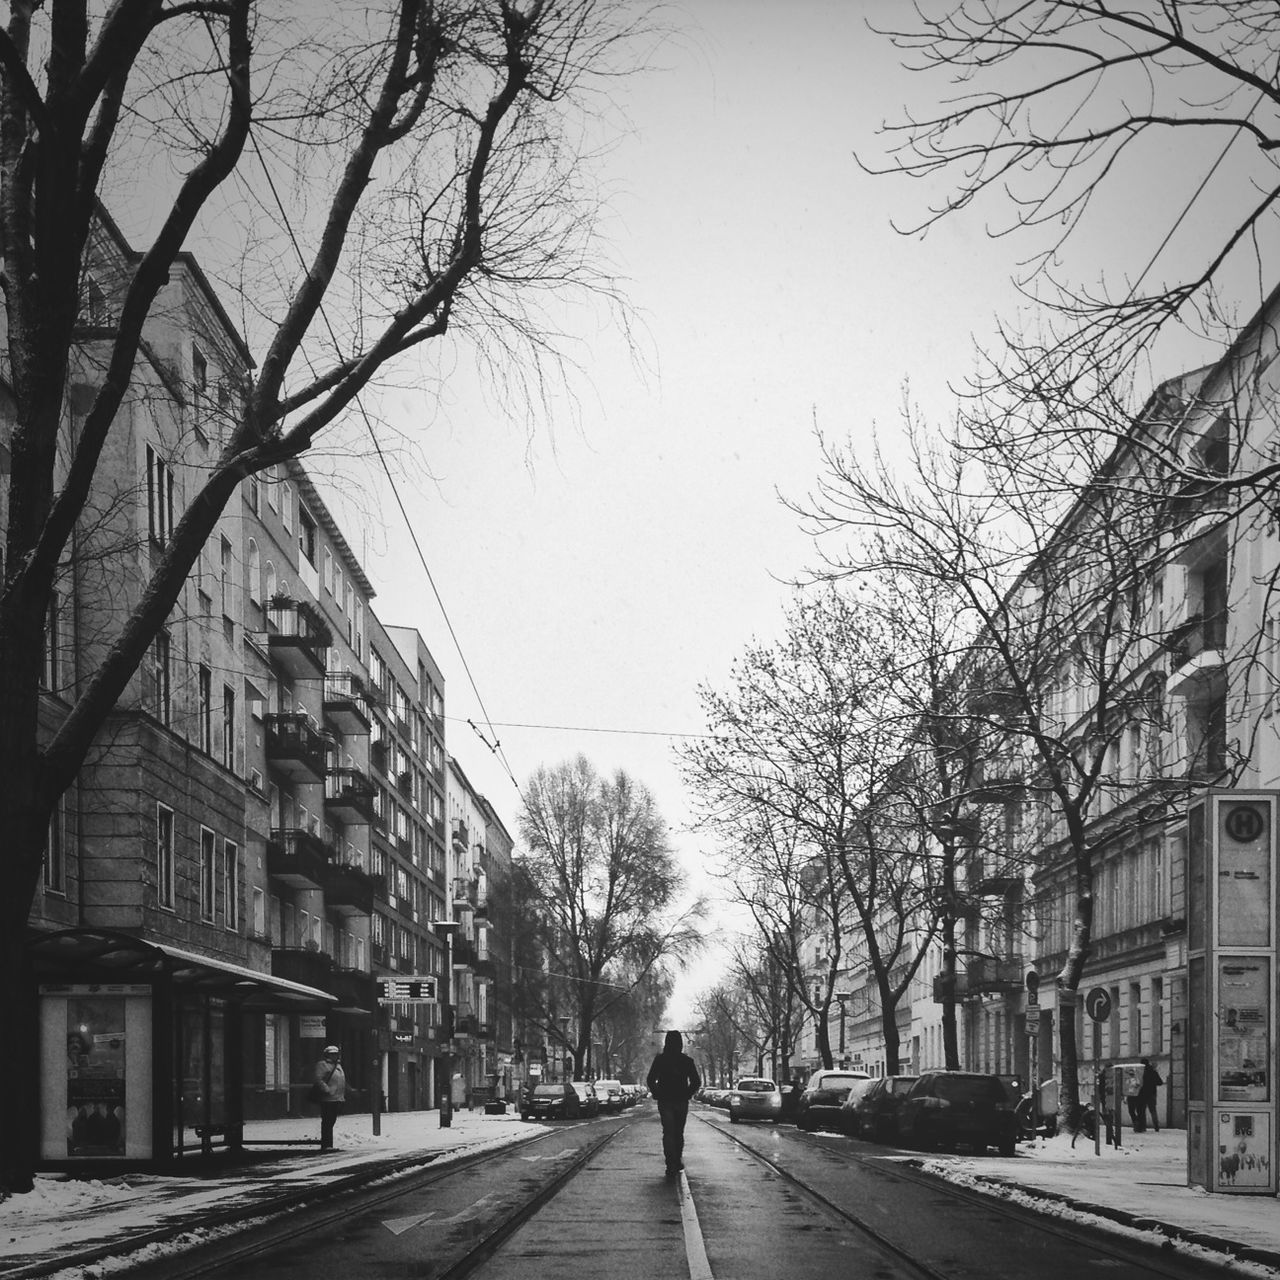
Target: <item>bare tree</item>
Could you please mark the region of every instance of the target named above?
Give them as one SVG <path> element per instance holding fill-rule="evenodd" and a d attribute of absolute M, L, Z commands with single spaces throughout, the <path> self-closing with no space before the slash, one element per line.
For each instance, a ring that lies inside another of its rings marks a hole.
<path fill-rule="evenodd" d="M 1026 849 L 1041 899 L 1042 951 L 1057 962 L 1058 1031 L 1065 1104 L 1079 1105 L 1074 1013 L 1079 982 L 1091 950 L 1096 868 L 1106 853 L 1157 828 L 1189 785 L 1232 776 L 1221 722 L 1224 691 L 1212 683 L 1176 709 L 1185 751 L 1165 760 L 1171 706 L 1165 691 L 1167 675 L 1183 663 L 1178 646 L 1220 624 L 1226 583 L 1218 578 L 1221 550 L 1205 563 L 1197 614 L 1173 627 L 1176 603 L 1163 604 L 1161 572 L 1177 558 L 1179 507 L 1152 503 L 1164 477 L 1140 441 L 1177 424 L 1177 397 L 1161 395 L 1133 428 L 1140 445 L 1125 453 L 1098 449 L 1101 437 L 1091 431 L 1001 434 L 993 425 L 979 452 L 911 425 L 914 458 L 901 478 L 882 461 L 864 465 L 849 448 L 828 449 L 828 471 L 813 509 L 819 527 L 851 536 L 828 559 L 831 573 L 920 583 L 952 594 L 972 636 L 957 668 L 984 768 L 971 790 L 977 820 L 993 825 L 985 843 Z"/>
<path fill-rule="evenodd" d="M 911 722 L 884 673 L 892 651 L 869 612 L 835 590 L 801 600 L 788 614 L 786 636 L 776 648 L 755 646 L 735 665 L 733 690 L 723 694 L 704 688 L 701 698 L 713 737 L 683 749 L 686 774 L 708 824 L 721 829 L 731 850 L 767 850 L 776 867 L 776 854 L 794 848 L 793 888 L 783 887 L 780 896 L 758 895 L 767 942 L 781 937 L 785 951 L 776 958 L 797 976 L 797 997 L 814 1017 L 819 1056 L 830 1067 L 829 1012 L 852 955 L 867 971 L 881 1019 L 888 1070 L 897 1072 L 899 1049 L 896 1009 L 923 959 L 937 923 L 931 905 L 936 899 L 927 830 L 908 822 L 895 788 Z M 803 916 L 798 933 L 772 928 L 779 902 Z M 800 964 L 800 945 L 804 936 L 822 940 L 816 970 Z M 759 841 L 763 832 L 788 833 L 786 841 Z M 747 872 L 750 886 L 767 883 L 768 871 L 756 877 Z"/>
<path fill-rule="evenodd" d="M 649 791 L 620 770 L 609 778 L 599 775 L 584 756 L 534 773 L 526 789 L 520 825 L 526 851 L 522 861 L 529 881 L 542 949 L 551 972 L 549 1028 L 564 1014 L 574 1037 L 565 1044 L 581 1074 L 597 1022 L 647 983 L 659 977 L 660 967 L 690 957 L 702 943 L 697 926 L 705 909 L 701 900 L 681 906 L 684 881 L 669 846 L 665 824 Z"/>
<path fill-rule="evenodd" d="M 574 110 L 593 82 L 622 69 L 616 53 L 635 22 L 605 0 L 386 0 L 355 11 L 241 0 L 130 0 L 104 7 L 77 0 L 14 0 L 0 38 L 0 251 L 3 255 L 6 378 L 3 590 L 0 594 L 0 768 L 9 788 L 0 923 L 0 1017 L 22 1045 L 35 1045 L 35 998 L 24 958 L 24 934 L 50 817 L 173 606 L 231 495 L 245 477 L 304 453 L 380 375 L 452 330 L 473 335 L 498 363 L 549 351 L 534 303 L 541 292 L 573 284 L 608 287 L 591 268 L 590 202 L 577 179 Z M 54 707 L 41 694 L 43 633 L 60 568 L 72 553 L 78 523 L 105 484 L 104 459 L 113 424 L 132 392 L 166 284 L 188 246 L 210 230 L 209 249 L 244 286 L 241 305 L 258 362 L 229 400 L 218 448 L 193 478 L 162 553 L 86 679 Z M 140 204 L 136 174 L 159 175 L 144 204 L 153 232 L 114 282 L 110 307 L 97 308 L 84 275 L 112 197 Z M 0 1182 L 29 1189 L 35 1137 L 31 1108 L 12 1108 L 0 1120 Z M 31 1055 L 5 1055 L 0 1088 L 7 1096 L 34 1097 Z M 77 379 L 73 432 L 67 429 L 71 374 Z"/>
<path fill-rule="evenodd" d="M 1064 321 L 1053 339 L 1037 349 L 1016 333 L 1005 334 L 1016 354 L 1004 374 L 1022 377 L 1032 363 L 1042 392 L 1050 384 L 1071 403 L 1076 358 L 1129 366 L 1171 322 L 1214 334 L 1217 341 L 1223 317 L 1218 299 L 1263 287 L 1251 303 L 1259 305 L 1276 278 L 1276 212 L 1280 181 L 1276 164 L 1280 95 L 1273 68 L 1280 49 L 1280 18 L 1270 4 L 1229 0 L 1142 0 L 1121 5 L 1100 0 L 921 0 L 881 31 L 907 56 L 909 66 L 947 84 L 935 105 L 885 125 L 888 157 L 868 167 L 941 182 L 943 194 L 909 230 L 917 231 L 961 209 L 981 208 L 991 234 L 1033 233 L 1022 283 Z M 1135 174 L 1161 189 L 1160 217 L 1142 219 L 1149 241 L 1142 260 L 1123 268 L 1119 287 L 1061 275 L 1071 245 L 1098 230 Z M 1210 232 L 1187 250 L 1186 235 L 1156 271 L 1162 251 L 1202 189 L 1216 213 Z M 1193 170 L 1171 170 L 1163 160 L 1173 151 L 1196 157 Z"/>

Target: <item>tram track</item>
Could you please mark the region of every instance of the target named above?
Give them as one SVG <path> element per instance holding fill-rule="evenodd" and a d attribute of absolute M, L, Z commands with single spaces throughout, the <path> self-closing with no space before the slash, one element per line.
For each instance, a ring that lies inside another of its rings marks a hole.
<path fill-rule="evenodd" d="M 129 1280 L 198 1280 L 227 1272 L 280 1250 L 295 1241 L 338 1231 L 353 1219 L 375 1213 L 378 1208 L 487 1165 L 526 1157 L 522 1153 L 554 1137 L 557 1131 L 550 1129 L 515 1146 L 478 1151 L 439 1165 L 399 1166 L 349 1175 L 333 1186 L 314 1187 L 263 1203 L 260 1215 L 244 1208 L 228 1221 L 203 1220 L 191 1230 L 227 1230 L 227 1234 L 199 1241 L 189 1249 L 140 1260 L 128 1266 Z M 626 1126 L 616 1124 L 555 1161 L 557 1165 L 534 1195 L 487 1219 L 473 1244 L 433 1276 L 433 1280 L 459 1280 L 476 1269 L 502 1242 L 547 1203 Z M 64 1260 L 62 1267 L 90 1267 L 111 1255 L 98 1249 L 94 1255 Z M 130 1254 L 146 1254 L 145 1238 L 129 1250 Z"/>
<path fill-rule="evenodd" d="M 821 1135 L 813 1135 L 810 1141 L 828 1157 L 867 1169 L 879 1177 L 905 1182 L 951 1200 L 1079 1248 L 1087 1248 L 1098 1256 L 1100 1265 L 1124 1264 L 1134 1273 L 1167 1280 L 1186 1280 L 1211 1268 L 1222 1276 L 1239 1275 L 1226 1257 L 1221 1262 L 1175 1254 L 1161 1255 L 1162 1244 L 1122 1240 L 1104 1226 L 1077 1221 L 1068 1224 L 1039 1210 L 1017 1203 L 994 1191 L 987 1192 L 959 1185 L 907 1163 L 895 1163 L 888 1169 L 878 1155 L 865 1155 L 845 1149 L 843 1143 L 822 1141 Z M 766 1154 L 741 1135 L 701 1114 L 698 1119 L 761 1163 L 792 1188 L 810 1198 L 858 1234 L 870 1240 L 926 1280 L 954 1280 L 953 1276 L 917 1258 L 899 1243 L 796 1171 Z"/>

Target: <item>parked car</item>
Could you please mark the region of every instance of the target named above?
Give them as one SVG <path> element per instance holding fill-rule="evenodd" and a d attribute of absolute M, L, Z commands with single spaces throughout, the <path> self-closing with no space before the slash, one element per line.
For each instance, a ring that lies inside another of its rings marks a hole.
<path fill-rule="evenodd" d="M 897 1113 L 903 1099 L 918 1078 L 914 1075 L 896 1075 L 877 1078 L 866 1090 L 856 1094 L 852 1090 L 842 1109 L 844 1131 L 855 1136 L 879 1142 L 891 1142 L 897 1140 Z"/>
<path fill-rule="evenodd" d="M 521 1101 L 521 1120 L 576 1118 L 581 1115 L 581 1102 L 571 1082 L 537 1084 Z"/>
<path fill-rule="evenodd" d="M 595 1087 L 601 1112 L 620 1112 L 624 1105 L 621 1081 L 617 1079 L 602 1079 L 595 1082 Z"/>
<path fill-rule="evenodd" d="M 730 1121 L 734 1123 L 744 1119 L 779 1121 L 782 1113 L 782 1095 L 775 1081 L 771 1078 L 757 1077 L 745 1077 L 738 1080 L 728 1097 L 728 1109 Z"/>
<path fill-rule="evenodd" d="M 823 1069 L 813 1073 L 797 1104 L 795 1122 L 798 1128 L 811 1131 L 821 1127 L 837 1128 L 840 1120 L 840 1109 L 850 1089 L 856 1083 L 873 1079 L 867 1072 Z"/>
<path fill-rule="evenodd" d="M 1002 1082 L 997 1075 L 954 1071 L 923 1072 L 902 1100 L 898 1113 L 898 1137 L 904 1144 L 925 1150 L 938 1146 L 970 1146 L 980 1154 L 989 1146 L 994 1146 L 1003 1157 L 1015 1154 L 1017 1136 L 1015 1115 Z"/>
<path fill-rule="evenodd" d="M 594 1084 L 589 1081 L 574 1081 L 573 1087 L 579 1098 L 581 1114 L 586 1117 L 596 1116 L 600 1110 L 599 1101 Z"/>

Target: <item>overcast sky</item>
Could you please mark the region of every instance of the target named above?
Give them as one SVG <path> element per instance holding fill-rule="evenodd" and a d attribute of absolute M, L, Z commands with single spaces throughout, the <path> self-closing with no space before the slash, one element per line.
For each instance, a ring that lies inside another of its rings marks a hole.
<path fill-rule="evenodd" d="M 431 481 L 410 467 L 397 483 L 458 641 L 456 647 L 385 488 L 362 500 L 380 519 L 339 515 L 380 594 L 374 606 L 386 622 L 418 627 L 446 674 L 448 748 L 516 833 L 520 797 L 503 763 L 466 722 L 489 720 L 516 781 L 583 751 L 601 770 L 624 769 L 653 790 L 684 864 L 700 879 L 708 840 L 686 829 L 689 811 L 672 751 L 681 735 L 702 731 L 696 686 L 724 684 L 731 662 L 752 639 L 776 635 L 787 582 L 817 558 L 777 491 L 800 499 L 819 471 L 814 429 L 866 442 L 877 429 L 892 447 L 905 381 L 931 417 L 945 416 L 952 401 L 945 389 L 971 369 L 973 342 L 990 337 L 995 313 L 1010 317 L 1019 303 L 1009 280 L 1026 245 L 986 238 L 980 216 L 954 218 L 922 239 L 899 236 L 890 223 L 920 215 L 927 193 L 917 184 L 863 173 L 852 153 L 875 152 L 877 125 L 907 101 L 928 101 L 929 84 L 900 70 L 897 52 L 863 25 L 876 0 L 698 1 L 676 15 L 683 31 L 658 53 L 658 66 L 617 89 L 631 125 L 601 173 L 612 194 L 605 241 L 637 319 L 638 363 L 616 327 L 583 328 L 572 350 L 586 366 L 532 434 L 458 365 L 437 401 L 411 389 L 384 402 L 383 411 L 421 442 Z M 719 952 L 678 987 L 677 1025 L 692 993 L 715 973 Z M 1136 225 L 1126 216 L 1097 248 L 1124 259 Z"/>

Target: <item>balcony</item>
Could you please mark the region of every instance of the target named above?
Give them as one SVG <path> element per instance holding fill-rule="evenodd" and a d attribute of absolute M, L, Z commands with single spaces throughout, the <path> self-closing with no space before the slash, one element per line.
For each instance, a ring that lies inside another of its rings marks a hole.
<path fill-rule="evenodd" d="M 972 958 L 966 968 L 965 983 L 969 994 L 989 994 L 1010 993 L 1020 990 L 1023 984 L 1024 968 L 1021 960 L 1012 958 L 996 958 L 983 956 Z"/>
<path fill-rule="evenodd" d="M 364 736 L 370 733 L 373 720 L 372 701 L 362 681 L 355 674 L 345 673 L 329 673 L 325 678 L 323 711 L 326 721 L 342 734 L 348 736 Z"/>
<path fill-rule="evenodd" d="M 487 919 L 488 915 L 488 898 L 487 894 L 481 895 L 477 893 L 472 902 L 472 909 L 476 917 L 480 919 Z"/>
<path fill-rule="evenodd" d="M 371 740 L 369 751 L 369 756 L 371 767 L 382 774 L 387 774 L 388 754 L 388 746 L 385 738 L 378 737 Z"/>
<path fill-rule="evenodd" d="M 1022 762 L 1015 757 L 994 754 L 977 760 L 969 795 L 972 800 L 979 803 L 1007 803 L 1021 798 L 1026 789 Z"/>
<path fill-rule="evenodd" d="M 359 770 L 352 768 L 330 769 L 325 778 L 325 811 L 333 818 L 346 824 L 371 825 L 375 820 L 376 789 L 371 781 Z"/>
<path fill-rule="evenodd" d="M 326 675 L 327 651 L 332 642 L 332 633 L 316 608 L 309 603 L 278 595 L 272 598 L 267 607 L 268 647 L 272 661 L 292 679 L 312 679 Z"/>
<path fill-rule="evenodd" d="M 330 862 L 330 848 L 320 837 L 305 829 L 273 829 L 267 841 L 267 870 L 269 876 L 293 888 L 300 889 L 323 889 Z"/>
<path fill-rule="evenodd" d="M 320 783 L 325 777 L 327 741 L 305 715 L 272 713 L 265 717 L 266 735 L 266 754 L 269 766 L 276 772 L 294 783 Z"/>
<path fill-rule="evenodd" d="M 469 847 L 469 831 L 467 823 L 456 818 L 453 824 L 452 843 L 460 852 L 465 853 Z"/>
<path fill-rule="evenodd" d="M 457 877 L 453 880 L 452 901 L 455 910 L 473 911 L 475 902 L 475 887 L 473 882 L 466 878 Z"/>
<path fill-rule="evenodd" d="M 476 951 L 472 941 L 464 937 L 458 936 L 453 940 L 452 953 L 452 961 L 454 970 L 474 968 L 476 961 Z"/>
<path fill-rule="evenodd" d="M 335 969 L 329 977 L 327 990 L 338 998 L 340 1005 L 350 1008 L 372 1011 L 378 1009 L 376 979 L 370 974 L 360 970 L 350 969 Z"/>
<path fill-rule="evenodd" d="M 1171 673 L 1166 688 L 1168 694 L 1185 696 L 1193 692 L 1196 685 L 1212 676 L 1225 666 L 1226 614 L 1218 613 L 1207 617 L 1197 614 L 1173 629 L 1165 636 L 1164 645 L 1170 654 Z"/>
<path fill-rule="evenodd" d="M 490 954 L 486 953 L 482 958 L 478 953 L 472 967 L 476 976 L 492 980 L 496 978 L 495 964 Z"/>
<path fill-rule="evenodd" d="M 338 914 L 345 916 L 363 915 L 370 916 L 373 910 L 374 886 L 372 878 L 357 866 L 341 863 L 330 863 L 325 873 L 323 886 L 326 906 Z"/>
<path fill-rule="evenodd" d="M 334 971 L 333 959 L 326 953 L 308 948 L 286 948 L 272 950 L 272 975 L 332 993 L 330 984 Z"/>
<path fill-rule="evenodd" d="M 984 897 L 1008 897 L 1016 890 L 1022 888 L 1022 877 L 1008 874 L 980 874 L 973 882 L 972 893 Z"/>

